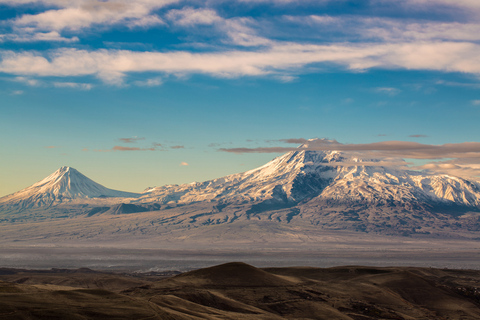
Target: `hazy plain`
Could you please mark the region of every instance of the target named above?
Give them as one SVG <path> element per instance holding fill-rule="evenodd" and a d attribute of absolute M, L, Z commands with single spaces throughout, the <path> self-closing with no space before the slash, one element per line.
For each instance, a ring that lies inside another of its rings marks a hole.
<path fill-rule="evenodd" d="M 233 261 L 242 261 L 258 267 L 277 267 L 298 266 L 327 267 L 351 265 L 377 266 L 381 267 L 390 266 L 407 266 L 464 269 L 480 269 L 480 250 L 472 245 L 461 248 L 461 243 L 451 244 L 442 248 L 436 245 L 412 248 L 407 246 L 398 246 L 390 248 L 383 246 L 365 248 L 331 247 L 327 248 L 320 245 L 318 249 L 286 248 L 272 248 L 200 249 L 141 249 L 112 247 L 62 246 L 1 246 L 0 251 L 1 267 L 36 269 L 65 268 L 79 268 L 84 267 L 100 270 L 105 270 L 135 272 L 164 271 L 170 270 L 185 271 Z"/>

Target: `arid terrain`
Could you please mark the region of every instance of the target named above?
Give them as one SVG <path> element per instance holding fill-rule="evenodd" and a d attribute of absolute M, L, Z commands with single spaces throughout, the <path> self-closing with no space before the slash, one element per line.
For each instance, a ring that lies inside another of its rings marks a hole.
<path fill-rule="evenodd" d="M 351 266 L 327 268 L 294 267 L 284 268 L 257 268 L 241 262 L 234 262 L 183 273 L 174 272 L 152 273 L 117 273 L 95 271 L 88 269 L 54 269 L 48 270 L 0 269 L 0 319 L 283 319 L 434 319 L 480 319 L 480 271 L 405 267 L 371 267 Z"/>

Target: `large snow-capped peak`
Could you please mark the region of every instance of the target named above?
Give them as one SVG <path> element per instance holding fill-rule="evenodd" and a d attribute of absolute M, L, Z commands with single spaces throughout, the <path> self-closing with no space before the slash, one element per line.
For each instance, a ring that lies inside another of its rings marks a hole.
<path fill-rule="evenodd" d="M 150 201 L 154 200 L 165 203 L 170 201 L 185 203 L 209 200 L 248 201 L 262 201 L 273 197 L 286 202 L 295 202 L 319 193 L 341 173 L 347 174 L 343 166 L 339 170 L 337 166 L 346 163 L 357 163 L 363 161 L 339 151 L 315 151 L 307 150 L 308 146 L 304 144 L 297 149 L 289 152 L 272 160 L 261 167 L 241 173 L 231 175 L 216 179 L 203 182 L 180 185 L 170 185 L 147 190 L 141 200 Z"/>
<path fill-rule="evenodd" d="M 397 164 L 402 164 L 401 159 L 381 159 L 363 158 L 360 154 L 335 150 L 319 150 L 319 144 L 323 148 L 329 144 L 336 146 L 335 141 L 312 139 L 297 148 L 278 157 L 258 168 L 249 171 L 199 183 L 179 185 L 171 185 L 149 189 L 138 201 L 167 203 L 172 201 L 178 203 L 189 203 L 214 200 L 229 203 L 237 203 L 271 201 L 292 204 L 312 199 L 317 201 L 356 202 L 379 204 L 415 202 L 457 205 L 480 208 L 480 184 L 461 178 L 444 175 L 434 175 L 423 172 L 408 170 Z"/>
<path fill-rule="evenodd" d="M 28 187 L 13 194 L 0 198 L 0 205 L 9 204 L 18 206 L 22 208 L 26 208 L 46 206 L 75 199 L 81 199 L 101 197 L 137 197 L 138 194 L 109 189 L 101 185 L 90 179 L 75 169 L 67 166 L 63 166 L 42 180 Z"/>

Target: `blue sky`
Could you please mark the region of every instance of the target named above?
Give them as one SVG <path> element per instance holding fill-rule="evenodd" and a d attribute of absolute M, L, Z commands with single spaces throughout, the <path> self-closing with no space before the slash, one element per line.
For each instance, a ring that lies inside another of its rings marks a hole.
<path fill-rule="evenodd" d="M 335 148 L 363 152 L 370 156 L 406 158 L 411 167 L 476 178 L 480 170 L 480 2 L 473 0 L 342 1 L 240 0 L 233 1 L 125 0 L 0 0 L 0 196 L 14 192 L 34 183 L 64 165 L 72 166 L 106 187 L 130 191 L 141 191 L 150 186 L 206 180 L 255 168 L 308 138 L 326 138 L 335 140 Z"/>

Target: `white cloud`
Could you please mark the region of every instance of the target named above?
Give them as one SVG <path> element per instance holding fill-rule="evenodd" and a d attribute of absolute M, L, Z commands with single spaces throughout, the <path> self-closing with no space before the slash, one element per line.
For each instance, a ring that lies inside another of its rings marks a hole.
<path fill-rule="evenodd" d="M 223 21 L 223 19 L 217 15 L 216 11 L 209 9 L 196 9 L 189 7 L 181 9 L 173 9 L 168 12 L 167 18 L 175 23 L 175 24 L 184 26 L 205 25 L 209 25 L 219 22 Z"/>
<path fill-rule="evenodd" d="M 223 52 L 219 48 L 217 39 L 216 52 L 190 52 L 186 51 L 148 52 L 106 49 L 93 51 L 73 49 L 60 49 L 42 53 L 31 51 L 16 52 L 12 51 L 0 51 L 0 72 L 26 77 L 39 76 L 95 76 L 110 84 L 122 85 L 127 74 L 133 72 L 156 72 L 164 74 L 186 75 L 200 73 L 221 77 L 258 76 L 270 75 L 283 81 L 290 81 L 308 65 L 317 63 L 332 64 L 356 71 L 367 70 L 371 68 L 426 70 L 480 74 L 479 44 L 474 42 L 480 41 L 480 24 L 471 23 L 411 22 L 396 19 L 316 16 L 300 17 L 284 17 L 291 22 L 322 26 L 322 31 L 334 30 L 342 32 L 356 40 L 351 43 L 347 41 L 335 43 L 324 41 L 320 44 L 285 42 L 271 40 L 259 34 L 259 22 L 252 18 L 246 17 L 222 18 L 214 9 L 185 7 L 171 10 L 165 15 L 166 21 L 190 30 L 192 35 L 198 25 L 211 25 L 219 33 L 223 34 L 221 41 Z M 147 27 L 164 23 L 162 19 L 153 14 L 153 10 L 180 0 L 139 0 L 135 1 L 119 0 L 104 1 L 100 0 L 56 0 L 20 1 L 0 0 L 0 2 L 12 5 L 23 3 L 39 3 L 47 5 L 49 9 L 41 13 L 21 16 L 14 21 L 16 35 L 3 35 L 0 40 L 78 42 L 78 37 L 66 38 L 61 35 L 62 30 L 79 30 L 97 24 L 109 25 L 121 22 L 130 27 Z M 160 77 L 134 82 L 137 85 L 152 86 L 162 84 Z M 379 87 L 378 92 L 397 94 L 399 89 Z M 248 50 L 239 50 L 237 46 L 251 47 Z M 462 5 L 467 5 L 469 1 L 461 1 Z M 358 41 L 359 36 L 364 42 Z"/>
<path fill-rule="evenodd" d="M 155 77 L 157 78 L 152 78 L 141 81 L 135 81 L 134 84 L 138 86 L 149 87 L 159 86 L 163 84 L 163 80 L 159 77 Z"/>
<path fill-rule="evenodd" d="M 250 24 L 254 24 L 254 20 L 250 18 L 237 18 L 235 19 L 231 19 L 225 20 L 219 25 L 219 29 L 223 30 L 228 36 L 234 44 L 244 46 L 262 46 L 269 45 L 273 44 L 273 41 L 263 37 L 257 35 L 255 29 L 248 26 Z"/>
<path fill-rule="evenodd" d="M 135 19 L 127 22 L 127 27 L 132 28 L 139 27 L 146 28 L 158 25 L 163 25 L 166 23 L 156 15 L 148 15 L 150 16 L 146 16 L 139 19 Z"/>
<path fill-rule="evenodd" d="M 388 87 L 377 87 L 379 88 L 375 88 L 375 91 L 379 93 L 382 93 L 387 94 L 392 96 L 396 95 L 401 92 L 401 90 L 396 88 Z"/>
<path fill-rule="evenodd" d="M 221 17 L 213 9 L 196 9 L 188 7 L 179 10 L 177 9 L 170 10 L 167 15 L 167 18 L 175 24 L 180 26 L 189 27 L 193 27 L 199 25 L 214 25 L 219 32 L 225 34 L 233 44 L 244 46 L 253 46 L 266 45 L 271 43 L 271 41 L 265 38 L 258 36 L 256 30 L 248 25 L 255 25 L 255 20 L 243 17 L 237 18 L 225 19 Z"/>
<path fill-rule="evenodd" d="M 239 2 L 252 3 L 263 3 L 282 4 L 286 4 L 300 2 L 299 0 L 238 0 Z M 333 0 L 300 0 L 303 2 L 312 2 L 317 4 L 320 3 L 325 3 Z"/>
<path fill-rule="evenodd" d="M 84 83 L 66 82 L 53 82 L 53 86 L 59 88 L 70 88 L 84 90 L 90 90 L 94 87 L 93 86 L 92 84 Z"/>
<path fill-rule="evenodd" d="M 458 7 L 469 10 L 473 10 L 480 9 L 480 2 L 476 0 L 408 0 L 404 2 L 409 5 L 413 4 L 416 5 L 425 5 L 429 6 L 444 5 L 452 7 Z"/>
<path fill-rule="evenodd" d="M 48 10 L 35 14 L 24 14 L 13 21 L 14 25 L 19 28 L 32 28 L 38 31 L 55 31 L 59 32 L 65 30 L 79 30 L 90 27 L 95 24 L 111 25 L 125 21 L 130 26 L 148 26 L 162 23 L 161 19 L 151 14 L 152 11 L 172 3 L 178 2 L 180 0 L 138 0 L 134 1 L 122 0 L 113 0 L 109 1 L 95 0 L 86 0 L 68 1 L 54 0 L 22 1 L 18 2 L 2 0 L 0 3 L 6 3 L 12 5 L 23 3 L 42 3 L 48 6 L 55 6 L 58 8 Z"/>
<path fill-rule="evenodd" d="M 456 159 L 445 162 L 436 162 L 428 163 L 422 166 L 412 167 L 412 169 L 419 170 L 425 170 L 429 172 L 435 173 L 446 174 L 465 178 L 480 181 L 480 165 L 474 162 L 465 164 L 461 163 L 460 159 Z"/>
<path fill-rule="evenodd" d="M 322 28 L 322 32 L 327 39 L 330 32 L 336 34 L 341 33 L 346 39 L 372 39 L 390 42 L 425 41 L 448 41 L 452 40 L 459 41 L 476 41 L 480 40 L 480 24 L 476 22 L 472 23 L 462 22 L 415 21 L 411 19 L 401 19 L 374 17 L 344 16 L 324 16 L 312 15 L 308 16 L 284 16 L 286 22 L 313 27 L 317 26 Z"/>
<path fill-rule="evenodd" d="M 35 42 L 39 41 L 62 42 L 78 42 L 80 38 L 76 37 L 69 38 L 63 37 L 56 31 L 47 32 L 29 33 L 25 30 L 20 29 L 17 34 L 7 34 L 2 37 L 3 41 L 7 40 L 17 42 Z"/>
<path fill-rule="evenodd" d="M 72 49 L 63 49 L 51 51 L 46 57 L 37 52 L 19 52 L 5 51 L 1 52 L 0 72 L 24 76 L 78 76 L 93 75 L 110 84 L 121 84 L 126 74 L 132 72 L 158 72 L 168 74 L 188 74 L 201 73 L 221 77 L 256 76 L 289 74 L 293 72 L 300 72 L 307 64 L 318 63 L 335 64 L 353 70 L 365 70 L 370 68 L 426 70 L 480 74 L 480 45 L 460 42 L 437 42 L 427 43 L 366 44 L 359 44 L 308 45 L 291 43 L 277 43 L 268 48 L 256 51 L 232 51 L 208 53 L 193 53 L 184 51 L 170 52 L 139 52 L 123 50 L 103 50 L 91 51 Z"/>
<path fill-rule="evenodd" d="M 13 79 L 14 81 L 19 82 L 26 84 L 30 86 L 39 86 L 43 83 L 42 82 L 36 79 L 34 79 L 26 77 L 18 76 Z"/>
<path fill-rule="evenodd" d="M 480 104 L 480 100 L 473 100 L 471 101 L 472 105 L 479 106 Z"/>

